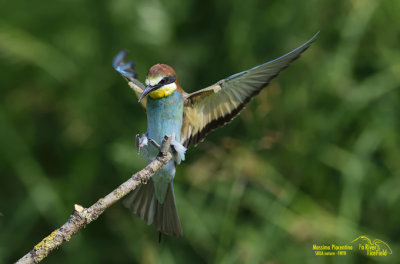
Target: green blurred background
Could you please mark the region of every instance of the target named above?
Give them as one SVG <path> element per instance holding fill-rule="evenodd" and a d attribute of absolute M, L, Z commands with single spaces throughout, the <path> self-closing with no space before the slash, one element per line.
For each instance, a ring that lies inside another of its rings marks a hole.
<path fill-rule="evenodd" d="M 44 263 L 351 263 L 397 262 L 400 250 L 400 121 L 400 0 L 263 1 L 259 0 L 149 1 L 116 0 L 112 1 L 0 1 L 0 264 L 13 262 L 26 253 L 46 235 L 66 221 L 76 203 L 88 206 L 112 190 L 145 165 L 134 147 L 134 135 L 146 131 L 146 117 L 133 92 L 111 66 L 112 57 L 123 48 L 130 50 L 129 58 L 136 61 L 139 79 L 143 81 L 148 68 L 155 63 L 166 63 L 173 66 L 184 89 L 189 92 L 208 86 L 225 77 L 275 58 L 299 46 L 321 29 L 320 37 L 303 56 L 285 71 L 230 124 L 210 134 L 205 142 L 187 152 L 187 159 L 177 170 L 175 188 L 178 208 L 184 231 L 184 238 L 165 237 L 161 244 L 157 243 L 157 232 L 138 219 L 119 202 L 47 258 Z M 393 256 L 372 258 L 352 254 L 344 257 L 316 257 L 312 249 L 313 244 L 346 244 L 361 235 L 382 239 L 392 247 Z"/>

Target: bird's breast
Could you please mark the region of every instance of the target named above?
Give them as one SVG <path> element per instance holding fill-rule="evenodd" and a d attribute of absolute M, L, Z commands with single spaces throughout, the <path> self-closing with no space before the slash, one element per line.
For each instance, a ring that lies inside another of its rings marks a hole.
<path fill-rule="evenodd" d="M 181 93 L 175 91 L 169 96 L 158 99 L 147 98 L 147 104 L 146 108 L 148 123 L 148 133 L 149 137 L 155 140 L 160 144 L 162 140 L 165 135 L 171 136 L 173 134 L 175 135 L 175 139 L 179 142 L 180 138 L 183 114 L 183 97 Z"/>

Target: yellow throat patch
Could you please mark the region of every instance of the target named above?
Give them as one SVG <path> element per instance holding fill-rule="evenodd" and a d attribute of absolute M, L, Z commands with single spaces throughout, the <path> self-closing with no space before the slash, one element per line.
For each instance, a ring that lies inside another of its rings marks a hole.
<path fill-rule="evenodd" d="M 158 99 L 169 96 L 170 95 L 177 89 L 177 87 L 175 83 L 171 83 L 171 84 L 166 85 L 156 90 L 149 93 L 148 95 L 153 99 Z"/>

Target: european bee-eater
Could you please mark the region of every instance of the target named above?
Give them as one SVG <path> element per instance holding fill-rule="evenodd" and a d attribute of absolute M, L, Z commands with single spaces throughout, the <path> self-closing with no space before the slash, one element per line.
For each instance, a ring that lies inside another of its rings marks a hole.
<path fill-rule="evenodd" d="M 153 224 L 160 233 L 176 236 L 182 236 L 182 230 L 174 199 L 173 181 L 177 164 L 184 160 L 186 149 L 191 143 L 195 145 L 202 141 L 208 133 L 232 120 L 244 107 L 248 102 L 270 83 L 270 81 L 286 68 L 304 52 L 317 37 L 318 33 L 307 42 L 296 49 L 276 59 L 223 79 L 204 89 L 188 94 L 183 90 L 178 82 L 176 73 L 172 67 L 164 64 L 156 64 L 149 69 L 144 85 L 136 79 L 137 74 L 133 71 L 134 62 L 124 63 L 125 51 L 120 52 L 113 60 L 113 67 L 127 80 L 129 85 L 135 92 L 147 113 L 147 132 L 140 139 L 137 134 L 136 143 L 140 152 L 149 162 L 154 159 L 158 152 L 157 148 L 148 143 L 150 139 L 160 144 L 165 135 L 172 136 L 171 151 L 175 157 L 151 178 L 150 182 L 137 188 L 125 202 L 132 211 L 149 225 Z"/>

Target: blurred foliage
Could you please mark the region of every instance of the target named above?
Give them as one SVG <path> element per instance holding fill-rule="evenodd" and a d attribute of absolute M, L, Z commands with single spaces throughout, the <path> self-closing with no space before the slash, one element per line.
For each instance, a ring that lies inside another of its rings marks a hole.
<path fill-rule="evenodd" d="M 186 161 L 178 168 L 175 185 L 177 203 L 184 231 L 184 238 L 165 237 L 161 244 L 157 244 L 157 232 L 133 215 L 119 203 L 47 258 L 44 263 L 236 263 L 352 263 L 395 262 L 400 251 L 400 177 L 400 48 L 400 2 L 395 0 L 263 1 L 259 0 L 149 1 L 17 1 L 0 1 L 0 174 L 0 264 L 13 262 L 27 252 L 46 235 L 66 221 L 75 203 L 88 206 L 113 189 L 145 164 L 134 148 L 134 134 L 146 131 L 146 115 L 126 83 L 111 67 L 111 59 L 120 49 L 128 48 L 142 82 L 149 66 L 159 62 L 170 64 L 176 69 L 180 82 L 187 92 L 202 88 L 225 77 L 282 55 L 308 40 L 316 31 L 321 30 L 319 38 L 308 51 L 265 90 L 230 124 L 210 134 L 205 142 L 188 151 Z M 354 255 L 343 257 L 315 257 L 312 248 L 313 243 L 347 243 L 362 234 L 387 241 L 394 252 L 392 256 L 380 259 Z"/>

